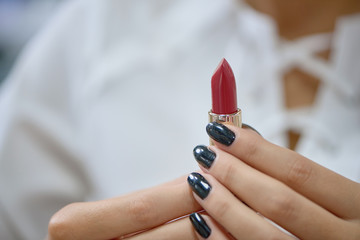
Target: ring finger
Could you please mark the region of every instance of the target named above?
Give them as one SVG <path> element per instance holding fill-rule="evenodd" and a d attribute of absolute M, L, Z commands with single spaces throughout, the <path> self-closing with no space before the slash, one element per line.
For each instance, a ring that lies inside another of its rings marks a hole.
<path fill-rule="evenodd" d="M 252 208 L 302 239 L 312 239 L 316 236 L 329 239 L 334 238 L 337 233 L 332 233 L 327 229 L 338 229 L 345 226 L 346 222 L 326 210 L 293 190 L 281 182 L 249 166 L 232 155 L 217 148 L 212 146 L 210 150 L 203 146 L 199 146 L 195 149 L 195 153 L 200 147 L 203 151 L 200 155 L 206 158 L 212 155 L 213 162 L 209 165 L 203 165 L 203 167 L 208 168 L 208 172 L 239 198 Z M 201 162 L 201 158 L 197 155 L 197 160 Z"/>
<path fill-rule="evenodd" d="M 291 237 L 282 232 L 239 200 L 228 190 L 223 186 L 214 178 L 210 175 L 204 174 L 208 180 L 206 180 L 200 173 L 193 173 L 188 176 L 188 181 L 191 187 L 196 194 L 195 197 L 205 210 L 233 236 L 237 239 L 291 239 Z"/>

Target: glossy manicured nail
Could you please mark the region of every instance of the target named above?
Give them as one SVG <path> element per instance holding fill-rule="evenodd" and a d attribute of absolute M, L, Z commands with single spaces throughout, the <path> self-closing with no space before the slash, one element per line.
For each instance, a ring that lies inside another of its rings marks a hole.
<path fill-rule="evenodd" d="M 189 217 L 191 222 L 193 226 L 200 236 L 204 238 L 208 238 L 210 236 L 211 232 L 211 231 L 210 227 L 209 227 L 204 219 L 200 214 L 196 213 L 191 213 Z"/>
<path fill-rule="evenodd" d="M 205 199 L 208 195 L 211 189 L 211 186 L 207 181 L 201 174 L 194 172 L 188 176 L 187 180 L 189 184 L 193 191 L 194 192 L 202 199 Z"/>
<path fill-rule="evenodd" d="M 218 142 L 227 146 L 230 146 L 233 142 L 235 139 L 235 134 L 228 128 L 224 125 L 216 122 L 211 122 L 206 126 L 206 130 L 209 136 L 214 140 Z"/>
<path fill-rule="evenodd" d="M 203 145 L 199 145 L 195 147 L 193 151 L 193 154 L 198 163 L 207 169 L 209 169 L 211 166 L 216 157 L 216 154 Z"/>

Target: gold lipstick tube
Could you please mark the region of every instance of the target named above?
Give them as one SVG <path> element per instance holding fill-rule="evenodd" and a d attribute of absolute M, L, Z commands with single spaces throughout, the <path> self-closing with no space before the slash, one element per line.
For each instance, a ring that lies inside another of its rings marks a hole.
<path fill-rule="evenodd" d="M 233 125 L 241 128 L 242 126 L 242 120 L 241 113 L 241 109 L 237 108 L 239 109 L 234 113 L 230 114 L 216 114 L 214 113 L 210 110 L 208 113 L 209 118 L 209 122 L 216 122 L 224 124 L 224 123 L 231 124 Z M 210 140 L 210 145 L 214 145 L 211 139 Z"/>

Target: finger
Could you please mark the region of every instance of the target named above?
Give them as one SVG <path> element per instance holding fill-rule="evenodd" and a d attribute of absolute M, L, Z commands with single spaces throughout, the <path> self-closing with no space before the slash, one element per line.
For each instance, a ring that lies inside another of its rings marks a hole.
<path fill-rule="evenodd" d="M 159 185 L 158 186 L 158 187 L 167 186 L 172 186 L 180 184 L 183 184 L 186 179 L 188 175 L 188 174 L 184 175 L 183 175 L 177 178 L 161 184 Z"/>
<path fill-rule="evenodd" d="M 347 219 L 355 219 L 360 213 L 360 193 L 360 185 L 328 169 L 317 164 L 293 151 L 280 147 L 269 142 L 248 129 L 243 129 L 232 126 L 224 127 L 221 124 L 211 123 L 207 126 L 207 131 L 212 138 L 216 138 L 216 135 L 221 135 L 227 132 L 227 128 L 234 134 L 228 133 L 233 141 L 229 146 L 214 141 L 215 145 L 240 159 L 249 165 L 259 170 L 264 173 L 277 179 L 289 186 L 296 191 L 322 206 L 340 217 Z"/>
<path fill-rule="evenodd" d="M 81 203 L 76 203 L 68 205 L 53 216 L 49 225 L 49 235 L 54 239 L 110 239 L 158 226 L 171 220 L 201 209 L 193 198 L 184 178 L 183 183 L 176 183 L 173 185 L 163 185 L 116 198 L 109 199 L 95 202 Z"/>
<path fill-rule="evenodd" d="M 260 136 L 262 136 L 255 128 L 245 123 L 244 124 L 243 122 L 241 127 L 247 129 L 249 129 L 255 132 Z"/>
<path fill-rule="evenodd" d="M 212 219 L 207 215 L 205 214 L 196 213 L 192 213 L 189 217 L 190 220 L 196 232 L 196 234 L 199 240 L 203 239 L 212 240 L 226 240 L 233 239 L 229 234 L 225 233 L 223 229 Z"/>
<path fill-rule="evenodd" d="M 329 239 L 335 235 L 327 229 L 340 229 L 348 223 L 341 219 L 326 210 L 293 190 L 284 184 L 277 180 L 249 166 L 232 155 L 215 147 L 210 148 L 216 156 L 211 167 L 207 171 L 226 187 L 240 199 L 252 208 L 264 216 L 278 224 L 290 232 L 301 238 L 308 239 L 313 239 L 319 236 L 325 239 Z"/>
<path fill-rule="evenodd" d="M 228 190 L 217 181 L 211 175 L 205 174 L 206 179 L 198 173 L 191 173 L 188 178 L 188 182 L 195 193 L 195 197 L 198 201 L 211 217 L 215 219 L 219 223 L 233 236 L 237 239 L 289 239 L 291 238 L 272 225 L 240 201 Z"/>
<path fill-rule="evenodd" d="M 149 230 L 128 238 L 121 238 L 119 239 L 134 240 L 152 240 L 156 239 L 161 240 L 165 240 L 169 239 L 176 240 L 196 240 L 198 239 L 188 218 L 184 216 L 184 218 L 178 220 L 170 223 L 165 224 Z"/>

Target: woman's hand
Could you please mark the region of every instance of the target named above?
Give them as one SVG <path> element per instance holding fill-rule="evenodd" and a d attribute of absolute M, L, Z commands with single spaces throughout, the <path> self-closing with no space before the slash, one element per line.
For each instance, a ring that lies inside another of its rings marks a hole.
<path fill-rule="evenodd" d="M 293 237 L 273 225 L 267 218 L 301 239 L 360 239 L 360 184 L 349 180 L 321 166 L 290 150 L 271 144 L 249 129 L 240 129 L 233 126 L 226 127 L 220 124 L 210 123 L 207 128 L 209 134 L 214 140 L 215 146 L 207 147 L 199 146 L 194 149 L 194 154 L 202 169 L 202 175 L 193 172 L 187 179 L 195 194 L 195 201 L 184 177 L 156 187 L 120 197 L 96 202 L 70 204 L 54 215 L 49 224 L 49 239 L 110 239 L 151 240 L 155 239 L 192 240 L 207 238 L 212 240 L 233 239 L 292 239 Z M 201 209 L 205 208 L 206 212 L 190 214 L 190 220 L 186 217 L 175 221 L 171 221 Z M 198 233 L 194 233 L 191 222 Z"/>
<path fill-rule="evenodd" d="M 195 198 L 211 217 L 210 223 L 217 222 L 236 239 L 292 239 L 293 237 L 275 227 L 268 219 L 277 224 L 300 239 L 360 239 L 360 184 L 345 178 L 327 169 L 292 151 L 270 143 L 251 130 L 228 126 L 216 123 L 210 123 L 207 127 L 207 132 L 214 141 L 215 146 L 197 146 L 194 150 L 194 155 L 204 172 L 203 176 L 198 173 L 191 174 L 187 179 L 195 194 Z M 213 237 L 220 228 L 214 229 L 200 232 L 203 237 L 209 239 L 220 239 Z M 197 230 L 206 228 L 206 222 L 194 219 Z"/>
<path fill-rule="evenodd" d="M 120 197 L 95 202 L 81 203 L 74 203 L 67 206 L 62 209 L 53 216 L 49 224 L 49 240 L 68 239 L 123 239 L 125 235 L 131 239 L 177 239 L 181 240 L 188 239 L 197 239 L 193 229 L 189 220 L 185 218 L 166 224 L 167 222 L 191 213 L 191 212 L 200 210 L 200 206 L 196 203 L 186 182 L 186 176 L 159 186 Z M 134 234 L 142 231 L 146 232 L 134 236 Z"/>

